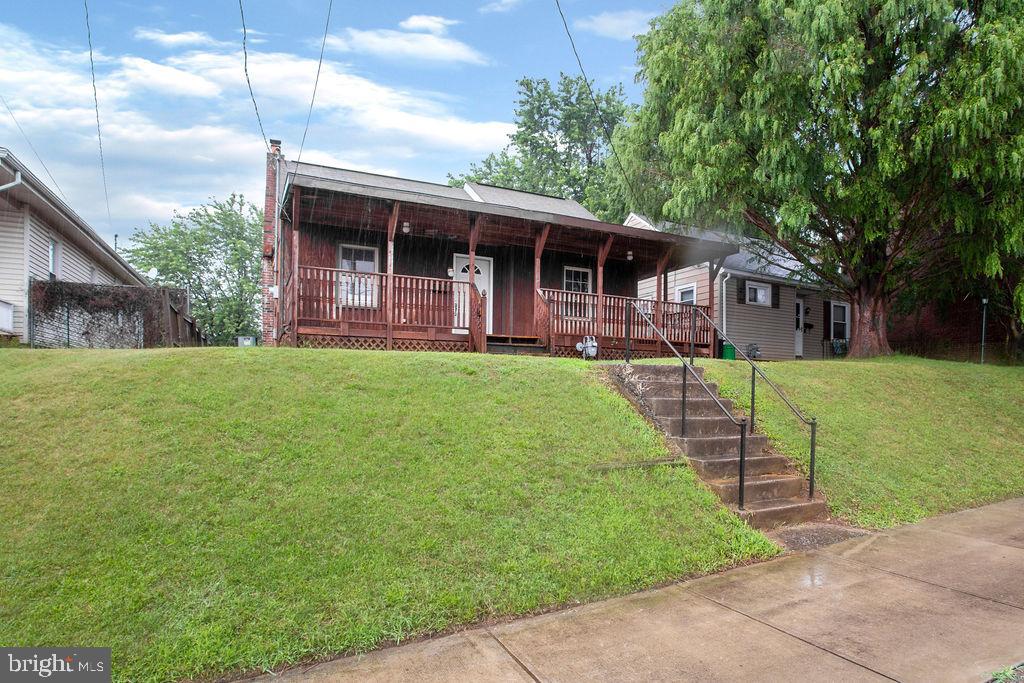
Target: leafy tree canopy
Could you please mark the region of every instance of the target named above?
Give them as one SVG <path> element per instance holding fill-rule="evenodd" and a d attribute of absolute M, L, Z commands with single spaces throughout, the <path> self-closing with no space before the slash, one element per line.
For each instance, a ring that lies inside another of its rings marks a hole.
<path fill-rule="evenodd" d="M 660 18 L 639 44 L 641 75 L 647 84 L 644 103 L 629 127 L 622 131 L 626 169 L 641 191 L 644 212 L 682 222 L 721 220 L 743 221 L 783 246 L 811 272 L 851 298 L 854 327 L 851 352 L 857 356 L 888 352 L 886 318 L 892 299 L 907 283 L 954 269 L 998 276 L 1009 258 L 1024 251 L 1024 208 L 1020 190 L 1024 172 L 1024 9 L 1021 1 L 873 0 L 822 2 L 818 0 L 687 0 Z"/>
<path fill-rule="evenodd" d="M 192 303 L 192 313 L 205 332 L 218 344 L 230 344 L 235 336 L 259 336 L 260 259 L 263 217 L 261 211 L 241 195 L 232 194 L 226 201 L 214 200 L 184 214 L 176 212 L 168 225 L 151 224 L 148 228 L 135 231 L 131 246 L 126 252 L 127 259 L 140 272 L 157 271 L 156 282 L 160 285 L 187 289 Z"/>
<path fill-rule="evenodd" d="M 555 87 L 546 79 L 523 78 L 518 83 L 519 97 L 515 111 L 516 131 L 509 135 L 510 143 L 504 150 L 488 155 L 480 164 L 472 164 L 468 173 L 457 175 L 449 174 L 449 183 L 458 186 L 470 181 L 573 199 L 603 219 L 619 221 L 625 216 L 625 204 L 617 185 L 606 173 L 605 160 L 609 153 L 607 137 L 625 118 L 629 108 L 621 84 L 602 91 L 590 84 L 598 109 L 594 105 L 587 83 L 582 76 L 572 77 L 562 73 Z"/>

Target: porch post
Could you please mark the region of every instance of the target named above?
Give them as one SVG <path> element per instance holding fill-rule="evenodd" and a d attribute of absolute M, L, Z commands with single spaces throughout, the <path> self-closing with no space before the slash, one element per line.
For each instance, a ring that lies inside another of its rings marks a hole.
<path fill-rule="evenodd" d="M 475 294 L 475 270 L 476 250 L 479 238 L 480 230 L 480 219 L 476 214 L 470 214 L 468 261 L 468 281 L 470 288 L 469 300 L 471 304 L 469 319 L 471 327 L 471 339 L 473 334 L 472 330 L 475 326 L 476 306 L 472 303 L 479 300 Z M 477 346 L 476 351 L 486 351 L 486 336 L 483 340 L 475 338 L 475 342 Z M 486 335 L 486 318 L 484 324 L 484 335 Z M 483 315 L 486 316 L 486 310 Z M 494 295 L 490 291 L 489 294 Z"/>
<path fill-rule="evenodd" d="M 551 224 L 544 224 L 543 228 L 535 232 L 533 293 L 534 305 L 533 334 L 546 343 L 549 349 L 553 349 L 552 337 L 553 333 L 550 311 L 543 304 L 541 292 L 541 257 L 549 235 Z M 547 335 L 542 337 L 540 333 L 547 325 Z"/>
<path fill-rule="evenodd" d="M 605 336 L 604 317 L 605 313 L 604 298 L 604 266 L 611 249 L 614 238 L 614 235 L 609 235 L 603 245 L 599 246 L 597 264 L 597 308 L 596 323 L 597 327 L 595 335 L 598 339 L 600 349 L 601 337 Z"/>
<path fill-rule="evenodd" d="M 667 297 L 667 277 L 666 270 L 671 254 L 671 247 L 667 247 L 664 253 L 658 260 L 656 270 L 656 277 L 657 283 L 656 287 L 655 318 L 655 323 L 658 328 L 664 332 L 664 302 Z M 664 345 L 660 338 L 656 334 L 658 348 L 660 354 L 664 349 Z"/>
<path fill-rule="evenodd" d="M 535 234 L 534 265 L 534 288 L 535 292 L 541 289 L 541 256 L 550 232 L 551 224 L 545 224 L 543 228 Z"/>
<path fill-rule="evenodd" d="M 394 241 L 397 225 L 398 216 L 400 209 L 400 202 L 394 201 L 392 207 L 387 228 L 386 284 L 386 350 L 393 350 L 393 337 L 394 315 L 395 308 L 394 303 Z"/>
<path fill-rule="evenodd" d="M 296 186 L 293 190 L 292 221 L 292 264 L 293 302 L 291 340 L 292 347 L 297 347 L 299 319 L 299 302 L 301 290 L 299 276 L 301 208 L 301 188 Z"/>
<path fill-rule="evenodd" d="M 708 304 L 710 312 L 709 316 L 713 321 L 716 320 L 716 281 L 724 265 L 725 258 L 723 257 L 716 262 L 709 262 L 709 295 Z M 709 357 L 714 358 L 717 351 L 717 331 L 713 326 L 710 331 L 710 342 Z"/>

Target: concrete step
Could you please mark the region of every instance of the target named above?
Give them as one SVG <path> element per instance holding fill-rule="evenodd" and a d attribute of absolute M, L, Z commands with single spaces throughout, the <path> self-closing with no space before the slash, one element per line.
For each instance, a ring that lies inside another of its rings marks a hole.
<path fill-rule="evenodd" d="M 745 503 L 745 509 L 741 511 L 734 505 L 729 507 L 753 528 L 764 530 L 770 530 L 782 526 L 824 519 L 828 519 L 828 508 L 825 499 L 817 494 L 813 500 L 807 497 L 806 492 L 799 495 L 785 499 L 773 499 L 757 501 L 749 501 Z"/>
<path fill-rule="evenodd" d="M 708 457 L 688 458 L 691 465 L 702 479 L 708 480 L 725 479 L 738 476 L 739 468 L 739 457 L 723 456 Z M 770 454 L 748 457 L 745 464 L 747 476 L 758 476 L 772 474 L 778 475 L 795 473 L 792 465 L 785 456 Z"/>
<path fill-rule="evenodd" d="M 716 406 L 710 415 L 694 414 L 688 410 L 686 421 L 686 436 L 692 437 L 733 436 L 738 436 L 740 428 Z M 668 416 L 655 415 L 656 423 L 668 436 L 682 436 L 681 428 L 682 420 L 679 410 L 681 406 L 677 402 L 675 414 Z"/>
<path fill-rule="evenodd" d="M 680 399 L 682 395 L 682 380 L 640 380 L 643 397 L 647 399 L 656 398 L 669 398 Z M 708 393 L 691 377 L 687 384 L 687 398 L 697 400 L 710 400 Z M 713 395 L 718 396 L 718 383 L 707 383 L 708 388 Z"/>
<path fill-rule="evenodd" d="M 790 498 L 798 496 L 803 488 L 804 478 L 799 475 L 783 475 L 767 474 L 769 475 L 745 476 L 745 503 L 768 500 Z M 730 504 L 738 503 L 739 483 L 738 478 L 710 480 L 707 483 L 723 502 Z"/>
<path fill-rule="evenodd" d="M 700 395 L 694 396 L 692 392 L 688 393 L 687 402 L 688 416 L 725 417 L 718 405 L 699 388 Z M 671 397 L 646 397 L 646 401 L 655 416 L 676 417 L 681 414 L 681 396 Z M 734 406 L 731 400 L 719 398 L 720 403 L 732 414 Z"/>
<path fill-rule="evenodd" d="M 683 377 L 683 365 L 677 362 L 672 364 L 644 365 L 634 364 L 630 365 L 632 377 L 645 381 L 681 381 Z M 694 373 L 703 379 L 704 373 L 704 367 L 694 366 L 688 376 L 689 379 L 693 379 Z"/>
<path fill-rule="evenodd" d="M 700 437 L 667 437 L 671 442 L 680 448 L 682 452 L 691 458 L 720 455 L 739 456 L 740 437 L 736 436 Z M 767 437 L 761 434 L 746 435 L 746 457 L 762 455 L 768 444 Z"/>

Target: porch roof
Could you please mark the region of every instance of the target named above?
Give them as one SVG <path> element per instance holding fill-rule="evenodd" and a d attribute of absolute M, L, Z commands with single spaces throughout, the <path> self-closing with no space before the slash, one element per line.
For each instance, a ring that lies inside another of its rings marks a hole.
<path fill-rule="evenodd" d="M 595 254 L 607 237 L 615 237 L 609 259 L 625 260 L 631 251 L 641 278 L 651 276 L 658 260 L 668 252 L 667 269 L 673 269 L 719 259 L 738 252 L 738 247 L 723 240 L 660 232 L 598 220 L 576 202 L 548 196 L 473 184 L 463 188 L 285 160 L 280 178 L 282 210 L 291 217 L 292 190 L 297 187 L 313 191 L 303 197 L 300 220 L 341 225 L 358 220 L 361 229 L 383 229 L 387 220 L 387 205 L 396 201 L 402 204 L 401 220 L 432 224 L 435 232 L 457 237 L 468 237 L 470 217 L 484 218 L 480 244 L 531 246 L 537 230 L 545 225 L 552 226 L 546 249 Z"/>

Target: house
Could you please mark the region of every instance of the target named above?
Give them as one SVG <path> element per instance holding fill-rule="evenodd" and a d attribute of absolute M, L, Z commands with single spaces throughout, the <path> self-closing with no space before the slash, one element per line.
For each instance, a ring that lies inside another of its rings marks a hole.
<path fill-rule="evenodd" d="M 810 359 L 829 358 L 845 350 L 851 331 L 850 305 L 822 283 L 812 282 L 796 277 L 801 265 L 790 257 L 776 256 L 769 259 L 740 247 L 737 252 L 720 259 L 669 271 L 664 277 L 669 298 L 675 303 L 692 303 L 713 308 L 716 325 L 745 353 L 755 345 L 761 358 L 779 360 L 799 358 Z M 630 214 L 624 224 L 659 233 L 667 224 L 657 225 L 639 214 Z M 718 232 L 673 226 L 673 230 L 680 233 L 737 241 Z M 639 282 L 638 295 L 644 298 L 657 288 L 653 278 Z"/>
<path fill-rule="evenodd" d="M 602 222 L 574 201 L 474 183 L 456 187 L 286 160 L 276 140 L 267 159 L 263 281 L 263 342 L 268 345 L 372 349 L 523 352 L 578 355 L 575 345 L 588 336 L 596 336 L 600 358 L 623 357 L 628 316 L 634 353 L 653 356 L 667 351 L 633 304 L 650 316 L 673 342 L 689 343 L 689 304 L 679 304 L 654 291 L 639 299 L 637 281 L 736 253 L 736 247 L 723 242 Z M 706 354 L 715 346 L 711 325 L 701 325 L 693 342 Z"/>
<path fill-rule="evenodd" d="M 146 281 L 122 258 L 79 216 L 32 173 L 26 165 L 5 148 L 0 147 L 0 334 L 13 336 L 25 343 L 29 343 L 29 295 L 30 279 L 53 280 L 78 283 L 146 285 Z"/>

